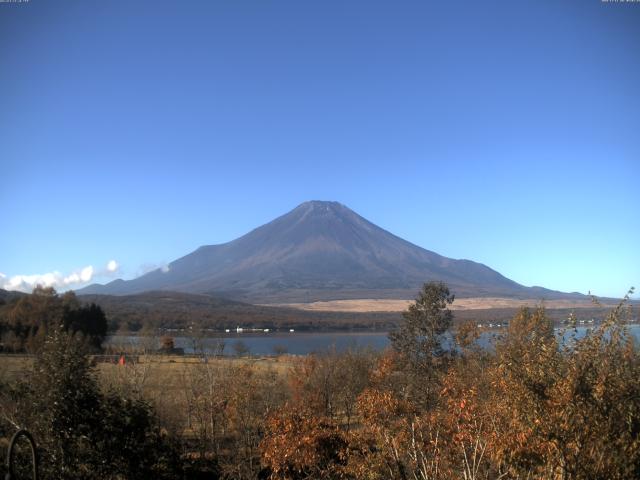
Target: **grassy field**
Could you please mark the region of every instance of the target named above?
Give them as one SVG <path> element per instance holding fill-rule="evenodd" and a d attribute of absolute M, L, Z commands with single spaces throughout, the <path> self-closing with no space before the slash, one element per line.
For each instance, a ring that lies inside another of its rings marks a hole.
<path fill-rule="evenodd" d="M 184 374 L 203 366 L 204 363 L 200 357 L 194 356 L 140 355 L 136 362 L 123 365 L 106 362 L 96 362 L 98 377 L 108 382 L 114 378 L 129 375 L 144 375 L 145 387 L 153 391 L 164 392 L 176 388 L 182 388 Z M 278 357 L 252 357 L 242 358 L 230 357 L 218 358 L 212 357 L 207 359 L 207 364 L 211 367 L 221 369 L 231 369 L 243 366 L 252 366 L 259 370 L 274 371 L 280 375 L 286 376 L 296 358 L 286 355 Z M 1 354 L 0 359 L 0 381 L 10 382 L 23 377 L 30 369 L 34 361 L 32 356 L 17 354 Z"/>
<path fill-rule="evenodd" d="M 399 299 L 353 299 L 347 300 L 320 301 L 309 303 L 297 303 L 279 304 L 278 306 L 297 309 L 306 311 L 363 313 L 370 312 L 400 312 L 406 309 L 414 301 Z M 540 300 L 530 299 L 496 298 L 488 297 L 486 298 L 464 298 L 456 299 L 450 307 L 453 310 L 476 310 L 514 308 L 528 306 L 532 307 L 540 304 Z M 584 300 L 548 300 L 543 303 L 547 309 L 577 309 L 594 308 L 592 300 L 586 299 Z"/>
<path fill-rule="evenodd" d="M 25 373 L 30 369 L 33 362 L 33 357 L 26 355 L 1 354 L 0 357 L 0 382 L 10 382 L 24 376 Z"/>

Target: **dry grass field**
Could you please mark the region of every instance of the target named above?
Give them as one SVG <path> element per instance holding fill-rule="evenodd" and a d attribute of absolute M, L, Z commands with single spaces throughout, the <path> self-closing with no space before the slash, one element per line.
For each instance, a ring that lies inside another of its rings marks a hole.
<path fill-rule="evenodd" d="M 0 382 L 10 382 L 24 376 L 25 373 L 30 369 L 33 362 L 33 358 L 32 356 L 17 354 L 4 354 L 0 356 Z"/>
<path fill-rule="evenodd" d="M 278 304 L 277 306 L 294 308 L 306 311 L 339 312 L 361 313 L 372 312 L 400 312 L 406 309 L 413 300 L 393 299 L 353 299 L 349 300 L 321 301 L 309 303 L 298 303 Z M 530 299 L 495 298 L 491 297 L 483 298 L 464 298 L 456 299 L 450 308 L 454 310 L 481 310 L 497 308 L 518 308 L 524 306 L 534 306 L 540 304 L 540 300 Z M 549 309 L 582 308 L 593 308 L 594 306 L 590 299 L 583 300 L 551 300 L 543 302 L 544 306 Z"/>
<path fill-rule="evenodd" d="M 285 355 L 278 357 L 255 357 L 239 358 L 235 357 L 213 358 L 208 358 L 206 365 L 200 357 L 192 356 L 140 355 L 135 361 L 124 365 L 107 362 L 96 362 L 99 379 L 111 384 L 114 379 L 126 380 L 124 377 L 144 383 L 145 389 L 149 391 L 164 394 L 171 390 L 183 388 L 184 376 L 192 371 L 206 366 L 217 369 L 233 369 L 244 366 L 251 366 L 260 371 L 273 371 L 279 375 L 286 376 L 293 364 L 296 357 Z M 12 381 L 22 377 L 26 374 L 33 364 L 33 357 L 29 355 L 15 354 L 2 354 L 0 358 L 0 381 Z"/>
<path fill-rule="evenodd" d="M 259 385 L 261 381 L 274 386 L 281 382 L 285 382 L 296 360 L 295 356 L 236 358 L 238 357 L 208 358 L 206 362 L 201 358 L 189 356 L 141 355 L 125 365 L 101 361 L 96 363 L 98 381 L 103 389 L 121 392 L 126 395 L 140 395 L 150 402 L 163 419 L 165 426 L 171 425 L 173 430 L 186 438 L 195 435 L 190 414 L 197 403 L 201 401 L 203 392 L 212 395 L 210 388 L 218 389 L 218 395 L 227 395 L 229 390 L 241 385 Z M 0 358 L 0 383 L 10 383 L 26 376 L 34 361 L 33 356 L 2 354 Z"/>

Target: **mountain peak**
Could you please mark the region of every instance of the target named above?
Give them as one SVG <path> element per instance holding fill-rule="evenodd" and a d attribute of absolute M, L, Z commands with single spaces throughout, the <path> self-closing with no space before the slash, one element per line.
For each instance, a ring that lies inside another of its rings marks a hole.
<path fill-rule="evenodd" d="M 305 202 L 301 204 L 292 211 L 299 211 L 320 213 L 323 212 L 346 212 L 344 211 L 352 212 L 349 208 L 342 204 L 335 201 L 331 201 L 311 200 Z"/>
<path fill-rule="evenodd" d="M 224 244 L 204 246 L 172 262 L 166 271 L 156 270 L 136 279 L 107 285 L 102 288 L 87 288 L 84 293 L 110 293 L 123 294 L 154 290 L 171 290 L 192 293 L 215 293 L 234 299 L 248 301 L 308 301 L 347 298 L 388 298 L 399 295 L 410 299 L 425 281 L 436 280 L 446 281 L 457 295 L 519 295 L 528 290 L 487 267 L 471 261 L 450 259 L 412 244 L 377 226 L 339 202 L 312 200 L 303 203 L 291 211 L 233 241 Z"/>
<path fill-rule="evenodd" d="M 300 204 L 297 208 L 301 208 L 301 207 L 305 208 L 322 207 L 343 207 L 345 206 L 336 201 L 316 200 L 310 200 L 304 202 Z"/>
<path fill-rule="evenodd" d="M 334 201 L 328 201 L 312 200 L 303 203 L 288 213 L 277 219 L 278 228 L 284 227 L 288 229 L 295 228 L 298 234 L 313 234 L 321 226 L 331 229 L 345 223 L 360 223 L 363 219 L 350 209 L 341 203 Z M 309 225 L 315 225 L 316 228 L 309 230 Z"/>

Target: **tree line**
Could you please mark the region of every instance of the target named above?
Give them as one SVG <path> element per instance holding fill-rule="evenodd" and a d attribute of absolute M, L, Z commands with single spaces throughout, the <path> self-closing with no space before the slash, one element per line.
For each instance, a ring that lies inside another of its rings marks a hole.
<path fill-rule="evenodd" d="M 34 353 L 41 349 L 48 334 L 54 330 L 58 329 L 83 338 L 92 351 L 99 351 L 108 330 L 108 325 L 105 313 L 100 306 L 94 303 L 81 303 L 72 290 L 60 295 L 51 287 L 36 286 L 31 295 L 22 295 L 4 305 L 0 305 L 0 351 Z"/>
<path fill-rule="evenodd" d="M 453 315 L 448 306 L 455 300 L 444 283 L 427 283 L 403 316 L 398 329 L 390 334 L 391 348 L 383 352 L 355 349 L 341 353 L 331 351 L 289 359 L 285 372 L 253 362 L 212 359 L 203 354 L 202 362 L 182 368 L 175 365 L 165 371 L 159 393 L 149 363 L 130 364 L 114 370 L 114 376 L 99 375 L 88 354 L 89 345 L 70 328 L 59 327 L 48 330 L 27 378 L 0 384 L 0 436 L 6 437 L 19 426 L 30 428 L 42 448 L 42 478 L 119 479 L 168 478 L 283 479 L 399 479 L 547 479 L 568 480 L 640 478 L 640 353 L 624 323 L 628 310 L 627 297 L 587 336 L 578 338 L 570 321 L 560 341 L 544 308 L 521 308 L 491 348 L 480 348 L 476 322 L 463 323 L 452 330 Z"/>

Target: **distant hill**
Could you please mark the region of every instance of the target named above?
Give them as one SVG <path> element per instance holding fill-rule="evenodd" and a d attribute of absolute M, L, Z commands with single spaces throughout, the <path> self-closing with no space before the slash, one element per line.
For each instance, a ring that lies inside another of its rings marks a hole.
<path fill-rule="evenodd" d="M 235 329 L 238 325 L 247 328 L 268 328 L 283 331 L 293 328 L 297 331 L 340 330 L 362 330 L 385 331 L 395 328 L 402 317 L 398 311 L 381 312 L 312 311 L 276 306 L 253 305 L 208 296 L 165 291 L 154 291 L 140 294 L 123 296 L 97 295 L 83 295 L 78 297 L 82 302 L 99 304 L 105 312 L 112 330 L 150 328 L 154 331 L 158 329 L 182 329 L 189 333 L 190 327 L 210 329 L 219 332 L 226 328 Z M 518 311 L 517 307 L 489 308 L 454 310 L 455 320 L 460 322 L 471 321 L 482 323 L 509 321 Z M 609 307 L 556 308 L 551 304 L 546 312 L 550 319 L 559 322 L 567 319 L 572 312 L 578 319 L 603 319 L 609 311 Z M 0 307 L 0 320 L 2 317 L 2 307 Z"/>
<path fill-rule="evenodd" d="M 210 329 L 219 332 L 225 328 L 234 329 L 238 326 L 275 329 L 283 331 L 293 328 L 297 331 L 340 330 L 366 330 L 385 331 L 395 328 L 402 317 L 399 312 L 356 312 L 334 311 L 309 311 L 276 306 L 252 305 L 208 296 L 165 291 L 153 291 L 134 295 L 119 296 L 103 295 L 82 295 L 78 297 L 82 302 L 99 304 L 105 312 L 112 330 L 150 328 L 154 331 L 158 329 L 184 329 L 187 333 L 191 327 Z M 516 313 L 519 308 L 510 307 L 506 308 L 486 308 L 454 311 L 456 321 L 464 322 L 470 320 L 481 323 L 509 321 Z M 593 306 L 589 308 L 547 308 L 547 316 L 557 322 L 565 321 L 571 313 L 575 313 L 578 319 L 603 319 L 610 309 Z M 0 307 L 0 321 L 2 317 L 2 307 Z"/>
<path fill-rule="evenodd" d="M 6 303 L 12 300 L 21 296 L 25 295 L 24 293 L 16 291 L 9 291 L 2 289 L 0 289 L 0 304 Z"/>
<path fill-rule="evenodd" d="M 393 327 L 400 316 L 393 312 L 361 313 L 329 312 L 306 312 L 291 308 L 247 304 L 204 295 L 164 291 L 153 291 L 139 294 L 119 296 L 105 295 L 80 295 L 79 300 L 88 303 L 95 303 L 101 306 L 110 322 L 110 328 L 137 329 L 145 326 L 155 328 L 181 328 L 188 329 L 190 326 L 212 328 L 218 331 L 227 328 L 234 329 L 238 326 L 249 327 L 307 330 L 356 328 L 377 329 L 387 329 Z"/>
<path fill-rule="evenodd" d="M 422 284 L 430 280 L 445 281 L 456 295 L 464 297 L 490 296 L 545 299 L 564 298 L 579 295 L 557 292 L 538 287 L 524 287 L 482 264 L 468 260 L 451 259 L 415 245 L 379 227 L 337 202 L 311 201 L 302 204 L 290 212 L 228 243 L 204 246 L 172 262 L 165 269 L 158 269 L 130 281 L 119 279 L 105 285 L 91 285 L 77 292 L 81 294 L 127 295 L 156 290 L 176 291 L 197 294 L 213 294 L 223 297 L 255 303 L 297 302 L 358 298 L 413 298 Z"/>
<path fill-rule="evenodd" d="M 286 330 L 293 328 L 298 330 L 344 330 L 361 329 L 383 331 L 394 328 L 402 316 L 396 311 L 311 311 L 282 306 L 253 305 L 206 295 L 164 291 L 152 291 L 133 295 L 78 295 L 79 300 L 84 303 L 97 303 L 105 311 L 111 331 L 122 330 L 135 331 L 139 329 L 149 328 L 156 332 L 163 329 L 184 329 L 186 334 L 192 326 L 197 332 L 199 328 L 211 329 L 218 332 L 226 328 L 233 329 L 237 326 Z M 468 310 L 455 310 L 456 321 L 472 320 L 479 322 L 504 321 L 513 317 L 518 308 L 483 308 Z M 10 292 L 0 289 L 0 332 L 6 313 L 18 299 L 28 294 L 17 292 Z M 580 319 L 602 318 L 609 308 L 580 308 L 574 311 Z M 565 320 L 574 308 L 549 308 L 546 313 L 555 321 Z"/>

